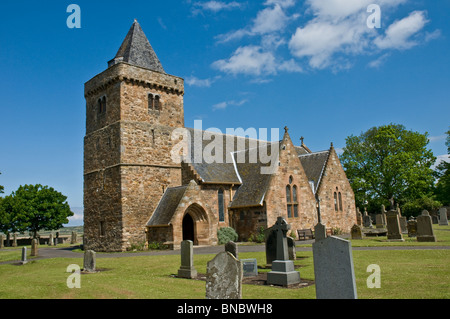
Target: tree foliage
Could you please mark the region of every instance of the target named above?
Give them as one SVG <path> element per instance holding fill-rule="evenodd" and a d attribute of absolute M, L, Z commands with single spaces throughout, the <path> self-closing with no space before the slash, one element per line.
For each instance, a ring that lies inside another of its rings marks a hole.
<path fill-rule="evenodd" d="M 0 194 L 4 193 L 4 186 L 0 185 Z M 1 171 L 0 174 L 1 176 Z"/>
<path fill-rule="evenodd" d="M 357 205 L 361 206 L 368 201 L 379 208 L 381 204 L 388 205 L 391 198 L 402 205 L 409 201 L 416 200 L 432 193 L 434 180 L 432 166 L 436 159 L 431 150 L 427 148 L 428 141 L 428 133 L 423 134 L 407 130 L 403 125 L 395 124 L 391 124 L 372 128 L 358 136 L 351 135 L 347 138 L 343 153 L 340 158 L 354 191 Z"/>
<path fill-rule="evenodd" d="M 436 167 L 436 176 L 438 180 L 436 187 L 436 191 L 435 191 L 437 199 L 445 205 L 450 205 L 450 163 L 443 161 Z M 447 153 L 450 154 L 450 130 L 446 132 L 447 136 L 446 143 L 447 149 Z"/>
<path fill-rule="evenodd" d="M 5 197 L 0 203 L 0 226 L 2 231 L 6 233 L 11 232 L 23 232 L 27 230 L 31 232 L 35 235 L 40 230 L 55 230 L 61 228 L 64 224 L 68 223 L 68 217 L 73 216 L 67 201 L 67 197 L 48 186 L 43 186 L 39 185 L 28 185 L 20 186 L 17 191 L 13 192 L 10 196 Z"/>

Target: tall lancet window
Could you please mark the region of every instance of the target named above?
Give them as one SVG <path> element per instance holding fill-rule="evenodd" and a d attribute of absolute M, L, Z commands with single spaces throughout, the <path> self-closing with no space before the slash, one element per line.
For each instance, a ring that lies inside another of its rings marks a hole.
<path fill-rule="evenodd" d="M 220 222 L 224 222 L 225 221 L 224 206 L 225 208 L 224 201 L 224 193 L 223 189 L 219 189 L 218 194 L 218 202 L 219 220 Z"/>

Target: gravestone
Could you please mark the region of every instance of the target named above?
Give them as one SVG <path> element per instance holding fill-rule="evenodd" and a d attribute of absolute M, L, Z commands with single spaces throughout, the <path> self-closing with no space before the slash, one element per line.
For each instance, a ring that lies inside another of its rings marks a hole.
<path fill-rule="evenodd" d="M 22 250 L 21 264 L 23 265 L 27 263 L 27 247 L 23 247 Z"/>
<path fill-rule="evenodd" d="M 189 240 L 186 240 L 181 242 L 181 265 L 179 270 L 178 271 L 178 277 L 191 279 L 197 277 L 197 271 L 194 266 L 193 261 L 193 242 Z"/>
<path fill-rule="evenodd" d="M 38 241 L 37 239 L 33 239 L 31 245 L 31 251 L 30 255 L 33 256 L 38 256 Z"/>
<path fill-rule="evenodd" d="M 50 233 L 49 238 L 48 244 L 49 246 L 53 246 L 54 242 L 54 240 L 53 233 Z"/>
<path fill-rule="evenodd" d="M 362 229 L 359 225 L 355 224 L 351 229 L 351 239 L 354 239 L 359 240 L 363 239 L 362 233 Z"/>
<path fill-rule="evenodd" d="M 242 262 L 237 259 L 230 253 L 224 251 L 215 256 L 215 258 L 207 263 L 206 288 L 206 299 L 242 299 L 242 289 L 243 269 Z"/>
<path fill-rule="evenodd" d="M 295 242 L 294 238 L 287 236 L 288 253 L 289 259 L 290 260 L 296 260 L 296 255 Z"/>
<path fill-rule="evenodd" d="M 316 291 L 316 299 L 357 299 L 357 295 L 351 245 L 349 241 L 333 236 L 317 240 L 312 244 L 313 248 L 313 255 L 315 279 Z"/>
<path fill-rule="evenodd" d="M 265 243 L 266 261 L 266 265 L 269 266 L 272 264 L 273 260 L 277 259 L 276 258 L 276 253 L 277 245 L 276 247 L 277 241 L 276 243 L 277 239 L 276 232 L 273 231 L 272 227 L 271 227 L 265 230 Z"/>
<path fill-rule="evenodd" d="M 2 235 L 0 235 L 0 249 L 4 248 L 4 236 Z"/>
<path fill-rule="evenodd" d="M 386 228 L 386 224 L 387 224 L 383 214 L 377 214 L 376 217 L 376 228 Z"/>
<path fill-rule="evenodd" d="M 428 211 L 424 210 L 422 213 L 422 215 L 417 217 L 417 241 L 420 242 L 436 242 L 436 239 L 432 226 L 431 218 Z"/>
<path fill-rule="evenodd" d="M 387 237 L 388 241 L 404 241 L 402 234 L 398 213 L 396 210 L 391 210 L 386 214 L 387 220 Z"/>
<path fill-rule="evenodd" d="M 357 219 L 357 225 L 362 226 L 363 224 L 363 217 L 359 209 L 359 207 L 357 207 L 356 215 Z"/>
<path fill-rule="evenodd" d="M 444 207 L 443 207 L 439 209 L 439 225 L 449 226 L 447 215 L 447 209 Z"/>
<path fill-rule="evenodd" d="M 276 235 L 277 240 L 276 241 L 277 245 L 276 252 L 276 259 L 272 263 L 272 271 L 267 274 L 267 284 L 272 285 L 288 286 L 300 282 L 300 273 L 294 269 L 294 265 L 293 261 L 289 259 L 287 240 L 286 234 L 290 227 L 284 218 L 278 216 L 276 224 L 272 228 Z"/>
<path fill-rule="evenodd" d="M 365 207 L 363 218 L 363 226 L 367 228 L 371 228 L 373 227 L 372 222 L 372 220 L 370 216 L 368 215 L 367 210 Z"/>
<path fill-rule="evenodd" d="M 411 237 L 416 237 L 417 235 L 417 222 L 416 220 L 412 218 L 407 223 L 408 236 Z"/>
<path fill-rule="evenodd" d="M 95 272 L 96 270 L 96 255 L 95 251 L 91 250 L 87 250 L 84 254 L 84 259 L 83 266 L 84 264 L 83 271 L 86 272 Z"/>
<path fill-rule="evenodd" d="M 71 240 L 70 244 L 76 244 L 77 242 L 77 234 L 74 230 L 71 234 Z"/>
<path fill-rule="evenodd" d="M 399 220 L 401 231 L 404 234 L 408 233 L 407 226 L 407 220 L 406 216 L 400 216 L 399 214 Z"/>
<path fill-rule="evenodd" d="M 257 261 L 257 259 L 245 259 L 241 260 L 243 267 L 243 277 L 254 277 L 258 276 Z"/>
<path fill-rule="evenodd" d="M 326 230 L 326 226 L 320 222 L 317 224 L 316 225 L 314 229 L 315 239 L 316 240 L 318 240 L 323 239 L 327 237 Z"/>
<path fill-rule="evenodd" d="M 439 223 L 439 219 L 437 215 L 431 215 L 432 223 L 433 224 L 437 224 Z"/>
<path fill-rule="evenodd" d="M 17 235 L 15 232 L 13 235 L 13 240 L 12 247 L 17 247 Z"/>
<path fill-rule="evenodd" d="M 230 252 L 236 259 L 240 259 L 238 257 L 238 246 L 235 242 L 231 241 L 230 241 L 226 244 L 225 245 L 225 251 Z"/>

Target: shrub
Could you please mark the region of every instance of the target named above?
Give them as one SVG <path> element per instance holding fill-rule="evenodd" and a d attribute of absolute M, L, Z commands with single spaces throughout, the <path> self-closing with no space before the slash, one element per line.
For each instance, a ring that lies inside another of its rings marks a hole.
<path fill-rule="evenodd" d="M 230 241 L 237 241 L 238 237 L 238 235 L 234 229 L 230 227 L 225 227 L 218 229 L 218 231 L 217 232 L 219 244 L 225 244 L 229 242 Z"/>
<path fill-rule="evenodd" d="M 264 227 L 259 227 L 256 233 L 251 234 L 250 238 L 249 239 L 250 242 L 261 243 L 265 242 Z"/>

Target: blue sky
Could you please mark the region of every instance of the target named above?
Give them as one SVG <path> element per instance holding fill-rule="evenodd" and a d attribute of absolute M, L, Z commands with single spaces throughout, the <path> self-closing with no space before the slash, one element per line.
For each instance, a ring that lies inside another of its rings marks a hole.
<path fill-rule="evenodd" d="M 83 203 L 83 139 L 85 132 L 85 116 L 84 83 L 107 68 L 107 61 L 113 58 L 134 20 L 138 20 L 167 72 L 185 78 L 185 126 L 194 127 L 194 120 L 203 119 L 203 129 L 215 127 L 225 132 L 226 128 L 282 128 L 286 125 L 295 144 L 304 135 L 306 145 L 314 151 L 328 149 L 332 141 L 337 148 L 345 147 L 345 138 L 352 134 L 357 135 L 374 126 L 392 123 L 404 124 L 407 129 L 429 134 L 431 148 L 436 156 L 446 155 L 445 134 L 450 125 L 450 23 L 448 17 L 450 1 L 400 0 L 344 0 L 178 1 L 173 0 L 157 1 L 132 0 L 127 2 L 110 0 L 20 1 L 3 2 L 0 14 L 0 80 L 1 96 L 0 137 L 2 142 L 0 154 L 0 185 L 5 185 L 5 194 L 9 194 L 21 185 L 38 183 L 51 186 L 66 195 L 71 207 L 81 207 Z M 65 11 L 70 4 L 78 4 L 81 10 L 81 28 L 68 29 L 66 21 L 70 14 Z M 381 7 L 381 27 L 370 29 L 366 22 L 371 13 L 366 10 L 371 3 Z M 72 224 L 81 223 L 74 218 Z"/>

